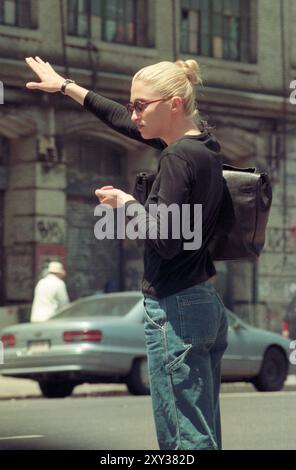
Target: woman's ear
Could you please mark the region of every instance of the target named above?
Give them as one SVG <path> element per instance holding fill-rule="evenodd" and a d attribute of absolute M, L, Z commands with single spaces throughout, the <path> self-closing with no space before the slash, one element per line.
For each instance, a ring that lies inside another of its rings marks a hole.
<path fill-rule="evenodd" d="M 171 100 L 171 107 L 172 111 L 178 111 L 182 108 L 183 104 L 183 102 L 182 98 L 178 96 L 174 96 Z"/>

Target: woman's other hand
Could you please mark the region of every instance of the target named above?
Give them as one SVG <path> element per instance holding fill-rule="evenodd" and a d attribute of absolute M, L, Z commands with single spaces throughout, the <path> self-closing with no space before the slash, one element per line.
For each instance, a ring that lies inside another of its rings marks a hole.
<path fill-rule="evenodd" d="M 30 89 L 35 89 L 40 90 L 46 92 L 53 93 L 61 90 L 61 87 L 65 80 L 65 79 L 56 72 L 55 71 L 48 62 L 44 62 L 40 57 L 36 56 L 35 58 L 29 57 L 25 59 L 27 64 L 35 73 L 41 81 L 39 82 L 30 82 L 26 83 L 26 87 Z"/>
<path fill-rule="evenodd" d="M 125 203 L 131 200 L 135 200 L 133 196 L 124 192 L 123 191 L 119 189 L 113 188 L 113 186 L 105 186 L 100 189 L 96 190 L 95 193 L 99 200 L 101 204 L 106 204 L 110 206 L 114 209 L 114 208 L 118 208 L 124 206 Z"/>

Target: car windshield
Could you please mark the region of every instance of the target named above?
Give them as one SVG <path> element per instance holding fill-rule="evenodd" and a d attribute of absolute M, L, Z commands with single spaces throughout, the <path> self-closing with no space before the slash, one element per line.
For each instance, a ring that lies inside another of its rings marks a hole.
<path fill-rule="evenodd" d="M 94 298 L 82 299 L 73 303 L 56 314 L 55 319 L 72 318 L 86 316 L 94 317 L 105 316 L 123 316 L 127 314 L 135 304 L 139 301 L 139 297 L 135 296 L 127 297 L 129 296 L 113 296 L 109 294 L 105 296 Z"/>

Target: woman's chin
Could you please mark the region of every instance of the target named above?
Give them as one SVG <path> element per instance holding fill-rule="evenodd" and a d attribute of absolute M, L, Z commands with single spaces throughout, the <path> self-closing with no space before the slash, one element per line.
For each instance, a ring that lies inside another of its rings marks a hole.
<path fill-rule="evenodd" d="M 139 128 L 139 130 L 141 134 L 141 136 L 145 139 L 151 139 L 156 137 L 154 136 L 153 136 L 151 132 L 148 132 L 150 131 L 146 129 L 148 128 L 143 127 L 141 128 Z"/>

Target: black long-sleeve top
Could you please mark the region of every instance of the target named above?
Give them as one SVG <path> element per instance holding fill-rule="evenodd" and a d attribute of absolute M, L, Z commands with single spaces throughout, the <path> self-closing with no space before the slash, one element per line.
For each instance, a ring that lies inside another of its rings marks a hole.
<path fill-rule="evenodd" d="M 137 210 L 139 230 L 147 233 L 150 221 L 150 228 L 153 238 L 146 237 L 144 255 L 144 272 L 142 284 L 143 295 L 156 299 L 168 296 L 206 280 L 213 276 L 216 272 L 208 250 L 208 243 L 214 231 L 221 203 L 223 190 L 222 163 L 219 144 L 211 134 L 204 132 L 199 135 L 186 135 L 169 145 L 160 139 L 153 139 L 147 140 L 142 137 L 137 127 L 131 120 L 126 107 L 91 91 L 85 97 L 84 106 L 97 117 L 110 127 L 124 135 L 162 151 L 160 155 L 157 175 L 148 198 L 144 206 L 136 201 L 130 201 L 126 203 L 126 210 Z M 158 206 L 163 203 L 166 207 L 176 203 L 180 208 L 181 221 L 179 227 L 181 236 L 175 239 L 172 233 L 176 226 L 169 217 L 166 229 L 169 236 L 163 238 L 160 228 L 161 217 L 158 213 L 151 216 L 148 209 L 151 204 Z M 184 249 L 186 243 L 192 243 L 193 239 L 182 236 L 182 217 L 185 205 L 190 209 L 186 216 L 190 218 L 190 232 L 202 231 L 202 242 L 200 247 L 193 249 Z M 194 220 L 194 208 L 196 204 L 202 205 L 202 226 L 196 227 L 197 219 Z"/>

